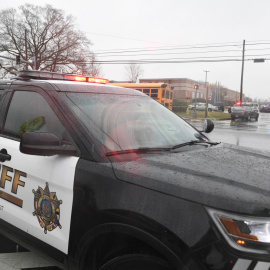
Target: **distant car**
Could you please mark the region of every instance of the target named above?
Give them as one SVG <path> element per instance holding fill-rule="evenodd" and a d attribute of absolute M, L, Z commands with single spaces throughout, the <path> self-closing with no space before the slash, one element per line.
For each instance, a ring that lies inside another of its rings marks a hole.
<path fill-rule="evenodd" d="M 219 108 L 217 109 L 224 112 L 224 103 L 222 102 L 217 102 L 213 104 Z"/>
<path fill-rule="evenodd" d="M 270 104 L 266 104 L 268 105 L 262 105 L 259 110 L 261 111 L 259 112 L 270 112 Z"/>
<path fill-rule="evenodd" d="M 252 117 L 253 118 L 257 121 L 258 121 L 259 115 L 259 113 L 257 109 L 253 107 L 253 104 L 251 103 L 243 103 L 242 106 L 238 105 L 233 105 L 235 106 L 231 107 L 231 120 L 240 119 L 250 121 Z"/>
<path fill-rule="evenodd" d="M 190 104 L 189 106 L 188 104 L 188 109 L 193 110 L 195 108 L 195 104 Z M 200 107 L 202 103 L 196 103 L 196 108 L 197 110 L 199 106 Z"/>
<path fill-rule="evenodd" d="M 196 110 L 204 111 L 206 106 L 206 103 L 197 103 L 196 106 Z M 208 104 L 208 111 L 218 111 L 218 107 L 211 104 Z M 195 104 L 190 104 L 192 105 L 188 105 L 188 109 L 193 110 L 195 108 Z"/>

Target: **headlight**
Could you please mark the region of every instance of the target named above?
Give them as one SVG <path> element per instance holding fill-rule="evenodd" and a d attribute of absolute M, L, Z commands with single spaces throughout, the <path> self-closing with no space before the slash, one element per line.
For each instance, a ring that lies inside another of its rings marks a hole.
<path fill-rule="evenodd" d="M 270 253 L 270 218 L 263 218 L 239 215 L 221 211 L 209 208 L 206 208 L 212 219 L 224 237 L 227 241 L 232 247 L 242 251 L 255 253 L 266 254 Z"/>

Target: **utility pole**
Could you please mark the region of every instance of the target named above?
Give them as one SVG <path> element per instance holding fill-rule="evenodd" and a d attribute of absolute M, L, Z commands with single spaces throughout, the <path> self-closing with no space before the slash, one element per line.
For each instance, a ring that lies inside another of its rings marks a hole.
<path fill-rule="evenodd" d="M 208 112 L 208 88 L 207 77 L 207 73 L 210 71 L 205 70 L 204 71 L 206 74 L 205 80 L 206 94 L 206 103 L 205 114 L 205 118 L 207 118 Z"/>
<path fill-rule="evenodd" d="M 25 29 L 25 59 L 28 59 L 27 42 L 27 29 Z M 26 67 L 25 65 L 27 71 L 28 69 L 28 64 L 26 61 Z"/>
<path fill-rule="evenodd" d="M 194 89 L 196 89 L 195 94 L 195 103 L 193 115 L 193 118 L 197 118 L 197 108 L 196 110 L 197 102 L 197 91 L 199 87 L 198 83 L 197 85 L 196 83 L 194 86 Z"/>
<path fill-rule="evenodd" d="M 243 86 L 243 81 L 244 65 L 245 49 L 245 40 L 243 40 L 243 45 L 242 60 L 242 66 L 241 77 L 240 92 L 240 103 L 242 106 L 242 102 Z"/>

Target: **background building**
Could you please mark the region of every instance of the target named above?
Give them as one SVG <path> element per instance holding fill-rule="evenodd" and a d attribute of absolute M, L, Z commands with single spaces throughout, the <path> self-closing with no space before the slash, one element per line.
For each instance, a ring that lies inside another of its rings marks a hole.
<path fill-rule="evenodd" d="M 205 82 L 192 80 L 187 78 L 146 78 L 144 79 L 139 79 L 139 83 L 166 83 L 170 84 L 173 88 L 173 99 L 177 99 L 185 101 L 190 101 L 196 98 L 196 90 L 194 87 L 195 84 L 199 85 L 197 92 L 197 99 L 206 99 L 206 91 Z M 233 105 L 236 101 L 240 99 L 240 92 L 226 88 L 216 82 L 215 84 L 210 84 L 208 90 L 208 98 L 210 98 L 210 102 L 213 103 L 218 102 L 222 102 L 226 105 Z M 245 96 L 243 93 L 243 100 L 245 100 Z"/>
<path fill-rule="evenodd" d="M 161 82 L 170 84 L 173 88 L 173 98 L 176 99 L 187 100 L 191 100 L 195 98 L 195 92 L 194 85 L 197 84 L 199 85 L 199 89 L 197 91 L 197 98 L 200 98 L 205 99 L 206 97 L 206 90 L 204 84 L 202 84 L 197 81 L 185 78 L 158 78 L 156 79 L 140 79 L 139 82 L 142 83 L 150 82 L 157 83 Z"/>

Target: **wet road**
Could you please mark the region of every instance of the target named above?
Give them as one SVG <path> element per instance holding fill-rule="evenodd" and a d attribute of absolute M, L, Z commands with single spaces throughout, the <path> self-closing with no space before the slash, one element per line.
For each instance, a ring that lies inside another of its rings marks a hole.
<path fill-rule="evenodd" d="M 249 122 L 240 120 L 233 122 L 229 120 L 218 121 L 214 121 L 215 125 L 214 130 L 210 134 L 206 134 L 207 137 L 213 141 L 219 141 L 241 146 L 249 147 L 257 149 L 264 151 L 270 152 L 270 113 L 260 113 L 258 122 L 253 119 Z M 192 125 L 201 130 L 202 123 L 198 122 L 190 122 Z"/>

